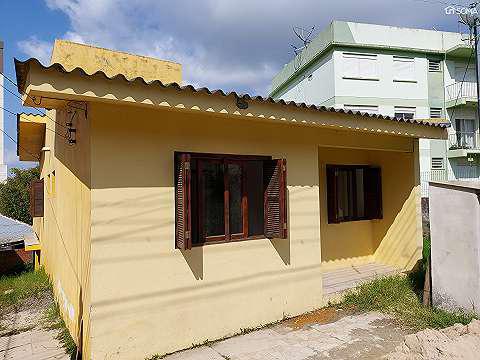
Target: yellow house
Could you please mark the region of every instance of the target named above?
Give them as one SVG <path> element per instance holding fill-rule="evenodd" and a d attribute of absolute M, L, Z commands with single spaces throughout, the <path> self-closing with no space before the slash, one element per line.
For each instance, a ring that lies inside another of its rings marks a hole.
<path fill-rule="evenodd" d="M 40 159 L 43 187 L 36 187 L 33 225 L 42 246 L 35 256 L 49 274 L 66 323 L 86 359 L 141 359 L 154 354 L 165 354 L 318 308 L 327 301 L 322 280 L 326 272 L 377 263 L 398 270 L 409 270 L 421 256 L 422 243 L 419 187 L 418 138 L 446 138 L 445 124 L 419 122 L 325 108 L 178 85 L 181 77 L 181 65 L 67 42 L 56 42 L 50 67 L 42 66 L 37 60 L 15 61 L 19 91 L 24 94 L 23 104 L 48 109 L 45 117 L 18 115 L 19 156 L 23 160 Z"/>

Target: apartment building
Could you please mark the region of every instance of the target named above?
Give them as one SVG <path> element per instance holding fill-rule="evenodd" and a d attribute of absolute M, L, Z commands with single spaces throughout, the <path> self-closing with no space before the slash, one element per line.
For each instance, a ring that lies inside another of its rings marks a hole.
<path fill-rule="evenodd" d="M 386 26 L 338 21 L 334 21 L 318 34 L 309 45 L 278 73 L 273 79 L 270 95 L 274 98 L 351 110 L 399 117 L 451 123 L 447 140 L 420 140 L 420 159 L 423 196 L 428 196 L 428 180 L 459 179 L 480 179 L 480 158 L 479 123 L 476 114 L 477 101 L 474 60 L 468 36 L 460 33 Z"/>

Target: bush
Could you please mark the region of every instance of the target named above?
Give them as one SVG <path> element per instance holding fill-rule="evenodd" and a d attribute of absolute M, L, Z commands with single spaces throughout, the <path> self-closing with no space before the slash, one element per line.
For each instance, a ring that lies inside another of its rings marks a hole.
<path fill-rule="evenodd" d="M 7 178 L 6 182 L 0 184 L 0 213 L 11 218 L 21 221 L 28 224 L 32 224 L 32 219 L 29 212 L 30 200 L 30 184 L 32 180 L 39 179 L 40 174 L 39 167 L 27 169 L 12 168 L 10 171 L 11 176 Z"/>

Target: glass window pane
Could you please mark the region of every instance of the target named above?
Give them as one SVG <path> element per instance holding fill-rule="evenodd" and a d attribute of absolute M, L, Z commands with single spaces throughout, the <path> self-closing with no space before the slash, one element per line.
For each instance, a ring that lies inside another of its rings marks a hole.
<path fill-rule="evenodd" d="M 355 180 L 356 190 L 356 203 L 357 217 L 362 218 L 365 216 L 364 194 L 364 169 L 356 169 L 355 172 L 356 182 Z"/>
<path fill-rule="evenodd" d="M 240 164 L 234 163 L 228 163 L 228 170 L 229 202 L 229 218 L 230 234 L 236 234 L 243 233 L 242 200 L 242 168 Z"/>
<path fill-rule="evenodd" d="M 204 161 L 202 165 L 203 188 L 203 205 L 204 209 L 203 216 L 203 221 L 205 233 L 206 236 L 225 235 L 224 210 L 224 179 L 223 162 Z"/>
<path fill-rule="evenodd" d="M 248 203 L 248 236 L 260 235 L 264 234 L 264 210 L 263 177 L 263 161 L 247 161 L 245 164 L 246 188 Z"/>

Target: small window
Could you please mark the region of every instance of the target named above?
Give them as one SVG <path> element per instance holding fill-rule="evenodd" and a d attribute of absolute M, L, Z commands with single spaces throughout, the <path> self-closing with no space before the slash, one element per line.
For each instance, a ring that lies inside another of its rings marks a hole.
<path fill-rule="evenodd" d="M 383 217 L 382 210 L 381 168 L 361 165 L 327 165 L 327 191 L 328 223 L 334 223 L 361 220 L 379 219 Z"/>
<path fill-rule="evenodd" d="M 379 76 L 379 72 L 377 59 L 377 55 L 373 54 L 351 53 L 343 53 L 343 78 L 349 79 L 370 80 L 378 80 Z"/>
<path fill-rule="evenodd" d="M 428 68 L 429 72 L 440 72 L 441 70 L 441 61 L 439 60 L 428 60 Z"/>
<path fill-rule="evenodd" d="M 396 106 L 395 108 L 394 106 L 394 114 L 395 118 L 402 119 L 415 119 L 416 109 L 415 107 L 400 107 Z"/>
<path fill-rule="evenodd" d="M 286 207 L 286 161 L 282 159 L 275 160 L 264 156 L 250 156 L 184 153 L 175 153 L 175 164 L 176 248 L 188 249 L 196 245 L 251 239 L 260 237 L 275 238 L 287 238 Z"/>
<path fill-rule="evenodd" d="M 349 110 L 355 112 L 359 111 L 360 112 L 370 113 L 377 114 L 378 112 L 378 106 L 370 105 L 344 105 L 344 109 L 347 110 Z"/>
<path fill-rule="evenodd" d="M 415 82 L 415 59 L 409 57 L 393 56 L 393 80 L 396 81 Z"/>
<path fill-rule="evenodd" d="M 442 158 L 435 157 L 431 159 L 431 169 L 434 170 L 443 170 L 444 168 L 444 159 Z"/>
<path fill-rule="evenodd" d="M 33 217 L 44 217 L 44 180 L 42 179 L 40 180 L 34 180 L 30 185 L 30 215 Z"/>
<path fill-rule="evenodd" d="M 430 118 L 441 118 L 442 116 L 442 108 L 430 108 Z"/>

